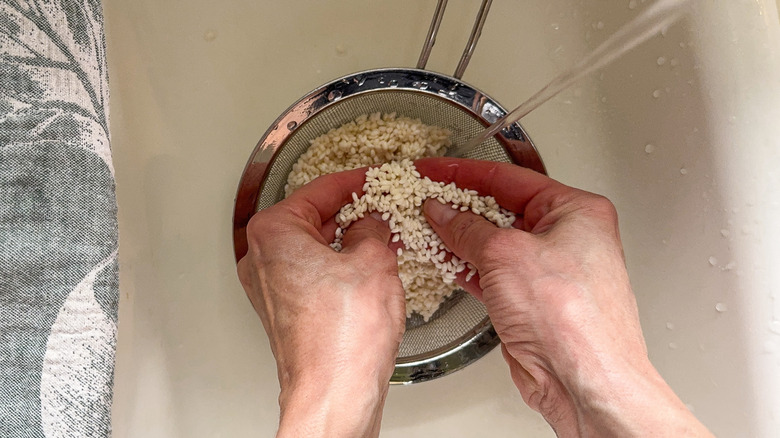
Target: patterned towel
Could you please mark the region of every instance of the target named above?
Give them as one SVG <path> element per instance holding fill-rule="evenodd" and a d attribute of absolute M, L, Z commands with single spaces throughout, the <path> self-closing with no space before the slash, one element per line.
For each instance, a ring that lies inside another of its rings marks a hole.
<path fill-rule="evenodd" d="M 0 0 L 0 437 L 98 437 L 110 435 L 110 408 L 115 346 L 118 296 L 116 203 L 108 131 L 108 94 L 102 12 L 99 0 Z"/>

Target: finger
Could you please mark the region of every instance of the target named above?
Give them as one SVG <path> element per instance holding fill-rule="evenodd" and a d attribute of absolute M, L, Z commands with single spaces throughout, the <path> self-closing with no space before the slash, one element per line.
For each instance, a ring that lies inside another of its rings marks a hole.
<path fill-rule="evenodd" d="M 530 230 L 541 217 L 552 209 L 552 204 L 558 199 L 560 194 L 576 190 L 532 170 L 508 163 L 441 157 L 416 160 L 415 165 L 420 174 L 433 180 L 447 183 L 454 182 L 459 187 L 476 191 L 483 195 L 493 196 L 502 207 L 524 216 L 525 229 Z"/>
<path fill-rule="evenodd" d="M 350 225 L 344 235 L 342 243 L 342 253 L 348 253 L 353 251 L 360 246 L 361 243 L 368 241 L 372 239 L 381 243 L 382 245 L 387 246 L 390 239 L 391 233 L 389 226 L 386 223 L 371 216 L 368 216 Z M 390 252 L 388 247 L 388 253 Z"/>
<path fill-rule="evenodd" d="M 348 171 L 324 175 L 303 186 L 277 205 L 283 205 L 299 217 L 314 225 L 317 229 L 321 228 L 323 220 L 334 216 L 341 207 L 353 201 L 352 193 L 362 197 L 363 192 L 362 187 L 365 182 L 365 174 L 367 167 Z"/>
<path fill-rule="evenodd" d="M 327 243 L 332 243 L 334 240 L 336 231 L 340 226 L 336 223 L 335 216 L 328 219 L 322 223 L 320 230 L 320 234 Z"/>
<path fill-rule="evenodd" d="M 530 407 L 529 396 L 537 385 L 535 380 L 531 374 L 511 355 L 507 349 L 505 344 L 502 341 L 501 345 L 502 355 L 510 369 L 510 375 L 516 387 L 520 390 L 521 394 L 526 402 Z M 531 407 L 538 411 L 538 407 L 532 406 Z"/>
<path fill-rule="evenodd" d="M 396 254 L 398 249 L 401 249 L 402 251 L 406 249 L 404 242 L 400 240 L 393 242 L 392 238 L 392 234 L 391 237 L 389 244 L 388 242 L 388 247 Z"/>
<path fill-rule="evenodd" d="M 460 258 L 471 263 L 478 268 L 483 265 L 482 261 L 483 249 L 489 238 L 499 231 L 499 228 L 484 218 L 471 212 L 464 212 L 451 208 L 451 204 L 441 204 L 438 200 L 428 199 L 422 207 L 429 223 L 447 247 Z"/>
<path fill-rule="evenodd" d="M 483 292 L 479 284 L 480 277 L 478 273 L 475 273 L 467 282 L 466 280 L 469 270 L 467 269 L 457 274 L 455 282 L 459 286 L 464 290 L 482 302 L 483 300 Z"/>

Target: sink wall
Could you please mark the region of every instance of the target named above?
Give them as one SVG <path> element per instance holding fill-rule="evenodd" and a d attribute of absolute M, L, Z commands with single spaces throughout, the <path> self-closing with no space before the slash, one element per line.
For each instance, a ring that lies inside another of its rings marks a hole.
<path fill-rule="evenodd" d="M 271 436 L 277 425 L 277 385 L 273 359 L 262 329 L 235 276 L 230 224 L 235 187 L 248 155 L 267 127 L 287 106 L 314 87 L 333 78 L 367 68 L 414 65 L 436 2 L 283 1 L 104 1 L 111 82 L 111 127 L 120 209 L 121 304 L 113 417 L 115 437 Z M 609 196 L 618 208 L 628 265 L 652 362 L 696 415 L 719 436 L 772 436 L 780 427 L 780 236 L 779 217 L 780 117 L 780 26 L 776 2 L 767 0 L 699 1 L 695 13 L 608 67 L 560 94 L 522 121 L 551 173 L 562 182 Z M 517 104 L 645 7 L 644 1 L 551 0 L 547 2 L 495 1 L 482 38 L 464 78 L 509 107 Z M 542 419 L 523 405 L 497 349 L 470 367 L 442 379 L 410 387 L 391 388 L 384 416 L 382 437 L 435 435 L 554 436 Z M 452 74 L 479 2 L 451 0 L 428 68 Z"/>

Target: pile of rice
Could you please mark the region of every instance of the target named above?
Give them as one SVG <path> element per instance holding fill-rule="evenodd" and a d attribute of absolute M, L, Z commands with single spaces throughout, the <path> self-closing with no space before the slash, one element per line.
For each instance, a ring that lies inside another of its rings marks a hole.
<path fill-rule="evenodd" d="M 476 268 L 453 255 L 446 247 L 427 222 L 422 211 L 422 204 L 430 197 L 444 204 L 451 203 L 453 208 L 480 214 L 498 226 L 508 228 L 515 220 L 514 214 L 500 207 L 492 197 L 479 196 L 476 191 L 459 189 L 454 183 L 446 184 L 421 177 L 411 162 L 419 158 L 443 155 L 451 143 L 449 130 L 440 127 L 424 125 L 421 121 L 389 114 L 374 113 L 362 116 L 311 141 L 311 146 L 298 160 L 289 176 L 285 189 L 286 195 L 321 175 L 360 167 L 375 166 L 368 170 L 362 196 L 353 193 L 353 203 L 344 206 L 335 217 L 339 227 L 331 247 L 340 251 L 343 233 L 351 223 L 374 211 L 381 213 L 390 226 L 393 242 L 403 242 L 404 249 L 398 249 L 399 276 L 406 292 L 407 317 L 416 312 L 427 321 L 445 299 L 458 289 L 454 282 L 457 273 L 469 270 L 466 276 L 467 282 L 476 272 Z"/>

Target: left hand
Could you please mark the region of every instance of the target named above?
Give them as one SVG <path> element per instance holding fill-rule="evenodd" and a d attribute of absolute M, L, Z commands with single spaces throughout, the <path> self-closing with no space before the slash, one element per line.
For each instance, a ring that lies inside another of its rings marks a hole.
<path fill-rule="evenodd" d="M 279 401 L 282 415 L 278 436 L 377 436 L 384 402 L 405 326 L 405 308 L 404 291 L 398 277 L 396 255 L 388 246 L 391 231 L 383 222 L 368 217 L 352 224 L 344 235 L 342 252 L 337 253 L 328 246 L 336 227 L 333 217 L 342 206 L 350 202 L 352 191 L 360 195 L 366 168 L 319 177 L 276 205 L 254 215 L 247 227 L 248 254 L 238 262 L 239 278 L 267 333 L 276 362 L 281 390 Z"/>

